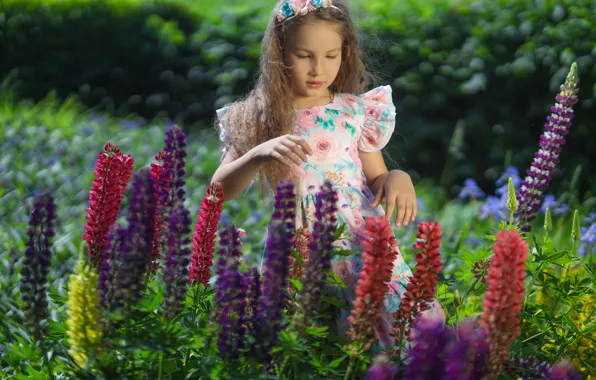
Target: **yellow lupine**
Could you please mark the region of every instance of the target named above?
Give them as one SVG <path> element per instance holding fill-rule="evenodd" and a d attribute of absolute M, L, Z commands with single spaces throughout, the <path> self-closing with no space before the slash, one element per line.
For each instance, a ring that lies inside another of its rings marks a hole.
<path fill-rule="evenodd" d="M 101 348 L 102 334 L 100 321 L 100 317 L 98 282 L 98 275 L 86 262 L 83 256 L 75 268 L 75 272 L 70 278 L 68 289 L 67 314 L 68 318 L 67 323 L 68 328 L 67 334 L 70 345 L 69 353 L 73 358 L 76 364 L 82 368 L 86 368 L 89 357 L 99 357 L 101 353 Z"/>

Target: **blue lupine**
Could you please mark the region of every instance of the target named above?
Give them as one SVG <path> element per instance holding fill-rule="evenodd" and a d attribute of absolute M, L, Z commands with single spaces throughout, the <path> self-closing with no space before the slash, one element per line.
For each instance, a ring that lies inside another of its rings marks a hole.
<path fill-rule="evenodd" d="M 512 359 L 505 363 L 505 372 L 514 378 L 533 379 L 539 380 L 545 379 L 550 371 L 551 367 L 548 363 L 542 361 L 536 358 L 526 358 L 518 356 L 512 357 Z"/>
<path fill-rule="evenodd" d="M 458 196 L 461 199 L 471 198 L 473 199 L 484 198 L 485 194 L 479 187 L 476 181 L 471 178 L 469 178 L 464 181 L 464 185 L 461 190 Z"/>

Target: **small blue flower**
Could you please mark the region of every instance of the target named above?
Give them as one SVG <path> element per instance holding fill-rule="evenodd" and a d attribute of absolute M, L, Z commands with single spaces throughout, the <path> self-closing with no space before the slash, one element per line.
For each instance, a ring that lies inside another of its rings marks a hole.
<path fill-rule="evenodd" d="M 294 15 L 294 11 L 290 2 L 288 1 L 287 1 L 282 5 L 281 9 L 282 15 L 285 17 L 289 17 L 293 15 Z"/>
<path fill-rule="evenodd" d="M 566 204 L 562 204 L 556 200 L 554 194 L 547 194 L 544 198 L 541 208 L 540 212 L 545 215 L 546 211 L 546 208 L 549 208 L 551 212 L 554 216 L 557 216 L 566 214 L 570 211 L 570 207 Z"/>
<path fill-rule="evenodd" d="M 311 0 L 311 3 L 314 8 L 318 8 L 322 7 L 323 3 L 323 0 Z"/>
<path fill-rule="evenodd" d="M 496 182 L 496 186 L 498 187 L 495 192 L 496 195 L 500 195 L 507 194 L 508 190 L 508 179 L 511 177 L 513 181 L 515 190 L 518 190 L 520 186 L 522 181 L 519 175 L 519 169 L 514 166 L 510 166 L 506 168 L 506 169 L 499 179 Z"/>
<path fill-rule="evenodd" d="M 474 198 L 484 198 L 485 194 L 478 186 L 476 180 L 469 178 L 464 181 L 464 185 L 459 195 L 459 198 L 464 199 L 469 197 Z"/>
<path fill-rule="evenodd" d="M 584 222 L 585 224 L 590 225 L 596 223 L 596 214 L 595 212 L 591 212 L 588 216 L 588 217 L 585 218 Z"/>
<path fill-rule="evenodd" d="M 582 227 L 580 241 L 583 243 L 578 250 L 578 253 L 584 256 L 591 252 L 593 252 L 596 247 L 596 223 L 594 223 L 588 227 Z"/>
<path fill-rule="evenodd" d="M 494 217 L 497 221 L 507 220 L 506 207 L 507 195 L 505 194 L 499 198 L 495 196 L 487 196 L 486 203 L 482 205 L 480 210 L 481 212 L 480 219 L 483 220 L 490 216 Z"/>

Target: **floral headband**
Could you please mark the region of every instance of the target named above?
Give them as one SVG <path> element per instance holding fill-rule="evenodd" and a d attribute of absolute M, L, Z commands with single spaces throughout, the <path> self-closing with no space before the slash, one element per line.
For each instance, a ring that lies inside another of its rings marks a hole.
<path fill-rule="evenodd" d="M 332 0 L 286 0 L 283 4 L 277 16 L 277 21 L 281 23 L 282 22 L 300 15 L 303 16 L 309 12 L 321 8 L 328 8 L 328 7 L 340 9 L 332 5 Z"/>

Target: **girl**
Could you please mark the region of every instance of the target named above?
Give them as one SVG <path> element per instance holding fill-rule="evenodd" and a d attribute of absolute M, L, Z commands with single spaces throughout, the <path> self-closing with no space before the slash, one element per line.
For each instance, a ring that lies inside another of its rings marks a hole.
<path fill-rule="evenodd" d="M 225 200 L 234 199 L 259 175 L 262 193 L 271 193 L 280 180 L 286 178 L 294 180 L 299 198 L 296 223 L 299 232 L 312 230 L 316 195 L 325 180 L 330 180 L 338 192 L 338 220 L 347 225 L 346 235 L 337 242 L 344 249 L 362 251 L 364 219 L 386 215 L 390 219 L 396 212 L 395 225 L 399 227 L 413 221 L 418 213 L 414 185 L 407 173 L 397 170 L 388 171 L 380 151 L 388 142 L 395 127 L 395 110 L 389 85 L 363 92 L 369 78 L 364 67 L 355 29 L 345 0 L 283 0 L 274 8 L 263 39 L 259 78 L 255 88 L 242 100 L 217 110 L 218 122 L 225 155 L 211 182 L 223 183 Z M 392 316 L 397 309 L 411 271 L 398 254 L 381 318 L 376 325 L 376 334 L 382 348 L 393 344 L 390 336 Z M 339 293 L 350 310 L 359 271 L 362 265 L 361 253 L 346 257 L 334 257 L 332 265 L 334 271 L 348 287 Z M 348 311 L 342 310 L 337 320 L 337 330 L 342 334 L 346 331 Z M 440 307 L 435 303 L 427 314 L 442 314 Z M 386 214 L 381 205 L 382 201 L 386 206 Z"/>

